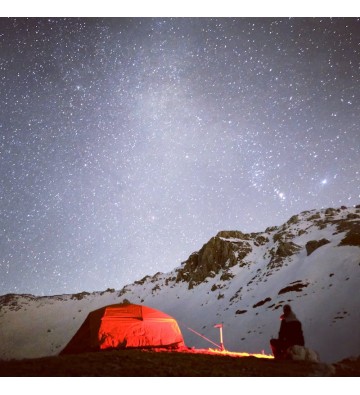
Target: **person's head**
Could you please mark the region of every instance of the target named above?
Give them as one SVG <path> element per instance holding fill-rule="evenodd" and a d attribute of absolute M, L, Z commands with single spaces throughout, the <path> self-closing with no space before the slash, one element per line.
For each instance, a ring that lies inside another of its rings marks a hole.
<path fill-rule="evenodd" d="M 285 316 L 288 316 L 291 312 L 292 311 L 290 305 L 286 304 L 285 306 L 284 304 L 283 311 Z"/>

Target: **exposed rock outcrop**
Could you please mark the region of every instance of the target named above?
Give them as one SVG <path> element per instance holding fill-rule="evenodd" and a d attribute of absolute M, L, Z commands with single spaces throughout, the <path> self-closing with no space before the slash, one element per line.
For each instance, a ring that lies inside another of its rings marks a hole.
<path fill-rule="evenodd" d="M 346 235 L 342 240 L 339 245 L 343 246 L 347 245 L 352 246 L 360 246 L 360 216 L 356 214 L 349 214 L 348 216 L 348 220 L 346 221 L 342 221 L 338 224 L 337 228 L 339 232 L 342 232 L 347 231 Z"/>
<path fill-rule="evenodd" d="M 320 240 L 312 240 L 306 243 L 306 246 L 307 256 L 311 255 L 315 250 L 329 243 L 330 243 L 330 241 L 324 238 Z"/>
<path fill-rule="evenodd" d="M 285 259 L 293 255 L 298 252 L 301 248 L 301 247 L 293 242 L 289 241 L 289 242 L 279 240 L 277 248 L 275 247 L 270 250 L 271 258 L 270 262 L 269 263 L 267 268 L 272 269 L 276 267 L 282 266 L 283 263 Z"/>
<path fill-rule="evenodd" d="M 241 262 L 252 249 L 251 245 L 248 241 L 247 235 L 245 235 L 240 232 L 233 232 L 221 232 L 202 247 L 199 251 L 192 254 L 187 261 L 183 263 L 177 274 L 176 282 L 184 281 L 189 283 L 189 289 L 204 281 L 208 277 L 213 277 L 222 270 L 230 268 Z M 232 276 L 228 273 L 228 277 Z"/>

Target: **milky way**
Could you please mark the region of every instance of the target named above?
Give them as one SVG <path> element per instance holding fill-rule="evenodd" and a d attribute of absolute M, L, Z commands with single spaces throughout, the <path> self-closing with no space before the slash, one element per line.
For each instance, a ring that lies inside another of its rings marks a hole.
<path fill-rule="evenodd" d="M 115 289 L 148 275 L 172 271 L 220 230 L 263 231 L 269 226 L 279 225 L 301 211 L 327 207 L 352 206 L 360 203 L 360 102 L 359 98 L 360 20 L 353 18 L 227 18 L 223 19 L 197 18 L 0 18 L 0 294 L 14 292 L 40 295 Z"/>

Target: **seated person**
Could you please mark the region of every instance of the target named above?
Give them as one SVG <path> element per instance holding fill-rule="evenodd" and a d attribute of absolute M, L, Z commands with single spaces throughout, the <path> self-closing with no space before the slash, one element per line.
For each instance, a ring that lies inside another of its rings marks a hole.
<path fill-rule="evenodd" d="M 281 321 L 282 319 L 279 334 L 279 339 L 270 339 L 270 345 L 275 359 L 282 359 L 286 358 L 286 350 L 293 345 L 297 345 L 304 346 L 304 340 L 301 323 L 291 309 L 290 305 L 284 305 L 283 310 L 284 314 L 280 316 Z"/>

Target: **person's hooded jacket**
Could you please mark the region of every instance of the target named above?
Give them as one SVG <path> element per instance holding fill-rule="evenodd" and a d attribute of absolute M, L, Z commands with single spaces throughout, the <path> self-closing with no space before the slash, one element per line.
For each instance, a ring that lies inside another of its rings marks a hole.
<path fill-rule="evenodd" d="M 291 310 L 288 314 L 284 314 L 280 317 L 282 321 L 281 322 L 279 334 L 279 340 L 287 343 L 290 345 L 297 345 L 304 346 L 304 339 L 301 322 L 297 318 L 295 314 Z"/>

